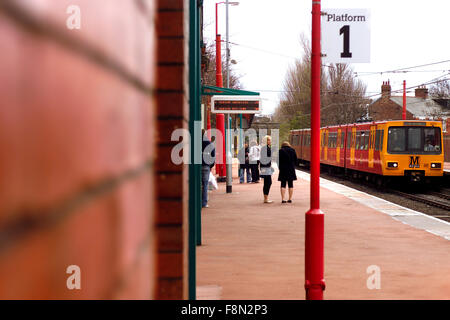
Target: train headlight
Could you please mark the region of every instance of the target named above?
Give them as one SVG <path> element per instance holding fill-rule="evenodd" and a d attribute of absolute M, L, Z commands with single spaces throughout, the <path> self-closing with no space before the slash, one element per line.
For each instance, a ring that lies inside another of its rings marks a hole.
<path fill-rule="evenodd" d="M 441 163 L 431 163 L 431 168 L 434 169 L 440 169 L 442 165 Z"/>
<path fill-rule="evenodd" d="M 387 165 L 388 168 L 394 169 L 398 168 L 398 162 L 388 162 Z"/>

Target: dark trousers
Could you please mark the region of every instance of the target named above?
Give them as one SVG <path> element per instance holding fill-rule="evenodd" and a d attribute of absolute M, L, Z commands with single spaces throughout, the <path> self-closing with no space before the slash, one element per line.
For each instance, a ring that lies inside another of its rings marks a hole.
<path fill-rule="evenodd" d="M 269 195 L 270 188 L 272 183 L 272 179 L 271 175 L 264 175 L 263 178 L 264 178 L 263 193 L 265 195 Z"/>
<path fill-rule="evenodd" d="M 210 171 L 210 167 L 207 165 L 202 165 L 202 207 L 204 207 L 207 205 L 208 199 L 208 188 Z"/>
<path fill-rule="evenodd" d="M 253 163 L 255 164 L 250 164 L 251 171 L 252 177 L 252 182 L 254 182 L 259 181 L 260 177 L 259 172 L 259 167 L 258 163 Z"/>

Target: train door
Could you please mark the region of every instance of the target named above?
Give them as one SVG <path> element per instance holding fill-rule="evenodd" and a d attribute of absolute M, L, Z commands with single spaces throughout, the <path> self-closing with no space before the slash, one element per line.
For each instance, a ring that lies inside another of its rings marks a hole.
<path fill-rule="evenodd" d="M 368 160 L 368 166 L 369 168 L 373 168 L 374 166 L 374 150 L 375 140 L 376 130 L 376 126 L 371 126 L 370 129 L 369 147 Z"/>
<path fill-rule="evenodd" d="M 321 159 L 322 161 L 326 161 L 327 160 L 328 142 L 328 130 L 324 129 L 323 128 L 321 135 L 321 148 L 322 150 L 321 155 Z"/>
<path fill-rule="evenodd" d="M 346 132 L 346 128 L 342 128 L 341 130 L 340 145 L 340 150 L 339 165 L 344 167 L 345 165 L 345 150 Z"/>
<path fill-rule="evenodd" d="M 340 146 L 341 136 L 341 129 L 338 129 L 336 141 L 336 162 L 338 166 L 340 163 L 340 152 L 341 144 Z"/>
<path fill-rule="evenodd" d="M 355 158 L 356 134 L 356 127 L 352 127 L 351 130 L 351 136 L 350 153 L 350 163 L 353 167 L 355 164 Z"/>

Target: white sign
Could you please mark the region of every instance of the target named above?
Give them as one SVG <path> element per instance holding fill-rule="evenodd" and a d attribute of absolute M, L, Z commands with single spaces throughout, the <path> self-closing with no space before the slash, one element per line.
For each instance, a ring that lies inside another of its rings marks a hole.
<path fill-rule="evenodd" d="M 219 96 L 212 96 L 211 101 L 211 113 L 223 113 L 246 114 L 250 114 L 261 113 L 262 109 L 261 102 L 262 104 L 262 100 L 259 96 L 239 95 L 223 96 L 217 95 Z"/>
<path fill-rule="evenodd" d="M 370 62 L 370 11 L 367 9 L 322 9 L 323 13 L 321 23 L 322 36 L 321 41 L 321 53 L 326 55 L 322 57 L 322 61 L 326 63 L 366 63 Z"/>

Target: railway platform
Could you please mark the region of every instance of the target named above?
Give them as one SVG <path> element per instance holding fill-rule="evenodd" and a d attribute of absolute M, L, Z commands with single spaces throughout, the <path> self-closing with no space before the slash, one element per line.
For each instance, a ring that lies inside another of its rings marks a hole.
<path fill-rule="evenodd" d="M 325 286 L 324 299 L 407 299 L 450 299 L 450 224 L 347 187 L 321 179 L 321 208 L 325 214 Z M 202 245 L 197 247 L 197 300 L 214 299 L 300 300 L 305 298 L 304 283 L 304 258 L 305 214 L 309 208 L 309 174 L 297 171 L 298 180 L 294 182 L 293 204 L 282 204 L 277 173 L 272 176 L 273 182 L 269 196 L 274 202 L 270 204 L 263 204 L 262 184 L 239 184 L 238 178 L 233 179 L 233 193 L 225 194 L 225 183 L 219 183 L 219 189 L 210 193 L 209 208 L 202 209 Z"/>

